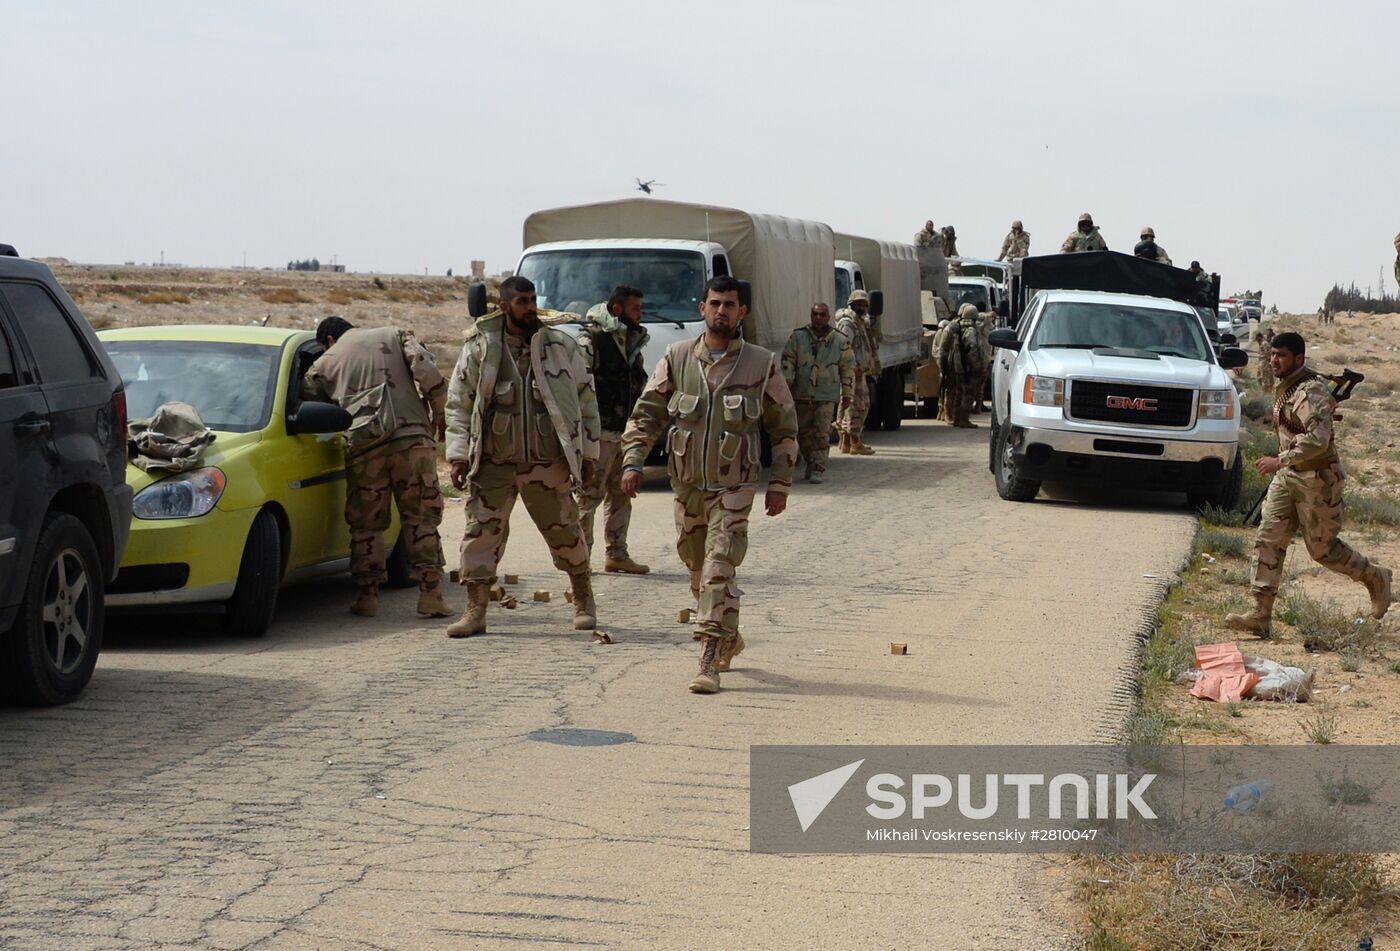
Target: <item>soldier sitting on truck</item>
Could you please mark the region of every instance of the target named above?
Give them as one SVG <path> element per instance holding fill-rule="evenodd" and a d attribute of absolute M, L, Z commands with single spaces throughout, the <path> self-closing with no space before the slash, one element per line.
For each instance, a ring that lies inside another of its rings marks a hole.
<path fill-rule="evenodd" d="M 1061 253 L 1108 250 L 1107 246 L 1094 223 L 1091 215 L 1087 212 L 1080 215 L 1076 230 L 1069 235 L 1061 245 Z"/>

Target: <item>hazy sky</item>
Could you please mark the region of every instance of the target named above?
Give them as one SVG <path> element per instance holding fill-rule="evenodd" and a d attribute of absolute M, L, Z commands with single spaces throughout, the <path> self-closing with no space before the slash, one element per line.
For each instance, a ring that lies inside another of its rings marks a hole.
<path fill-rule="evenodd" d="M 283 265 L 291 258 L 335 256 L 352 270 L 441 273 L 483 256 L 492 271 L 515 265 L 524 215 L 539 208 L 633 196 L 636 176 L 666 183 L 657 196 L 822 220 L 842 231 L 907 242 L 926 218 L 957 227 L 961 252 L 994 257 L 1011 217 L 1023 218 L 1037 253 L 1055 250 L 1082 210 L 1092 212 L 1111 248 L 1129 251 L 1146 223 L 1180 266 L 1194 257 L 1223 275 L 1226 290 L 1257 286 L 1284 309 L 1314 309 L 1332 280 L 1390 284 L 1391 242 L 1400 225 L 1400 106 L 1395 69 L 1400 10 L 1394 3 L 1198 2 L 1105 5 L 1053 2 L 635 2 L 315 3 L 7 2 L 0 9 L 7 133 L 0 148 L 0 238 L 26 254 L 98 262 L 165 260 L 198 265 Z"/>

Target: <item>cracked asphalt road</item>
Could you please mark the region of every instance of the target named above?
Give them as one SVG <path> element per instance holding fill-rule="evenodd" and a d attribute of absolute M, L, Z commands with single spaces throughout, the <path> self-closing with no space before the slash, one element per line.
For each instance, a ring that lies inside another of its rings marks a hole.
<path fill-rule="evenodd" d="M 1183 509 L 1151 501 L 1010 504 L 997 499 L 986 467 L 985 433 L 910 421 L 899 434 L 879 435 L 874 458 L 835 457 L 824 486 L 798 485 L 786 515 L 754 518 L 748 561 L 740 571 L 748 648 L 712 698 L 686 693 L 698 650 L 675 614 L 688 600 L 685 573 L 674 553 L 667 483 L 656 473 L 633 513 L 633 555 L 654 566 L 649 577 L 597 576 L 601 624 L 618 642 L 604 647 L 570 631 L 566 585 L 520 509 L 502 570 L 521 574 L 517 596 L 548 587 L 555 601 L 490 613 L 491 635 L 457 642 L 412 615 L 414 591 L 387 593 L 377 620 L 352 618 L 348 578 L 285 590 L 274 629 L 259 642 L 228 641 L 201 618 L 143 618 L 112 630 L 91 688 L 78 703 L 56 710 L 0 710 L 0 947 L 7 949 L 249 948 L 810 947 L 1068 947 L 1045 858 L 1010 856 L 767 856 L 748 853 L 748 745 L 758 743 L 1070 743 L 1108 740 L 1126 712 L 1125 680 L 1138 623 L 1187 553 L 1194 525 Z M 599 748 L 530 741 L 530 731 L 565 726 L 630 732 L 637 742 Z M 452 505 L 443 536 L 453 551 L 462 529 L 461 505 Z M 889 641 L 909 642 L 909 656 L 890 656 Z"/>

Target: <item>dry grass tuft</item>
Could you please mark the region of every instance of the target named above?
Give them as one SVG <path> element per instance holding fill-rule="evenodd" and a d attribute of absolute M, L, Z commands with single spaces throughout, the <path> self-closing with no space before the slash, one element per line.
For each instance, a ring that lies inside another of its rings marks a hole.
<path fill-rule="evenodd" d="M 150 305 L 173 304 L 187 304 L 191 302 L 187 294 L 172 292 L 150 292 L 138 295 L 136 299 L 138 303 Z"/>
<path fill-rule="evenodd" d="M 264 292 L 260 295 L 262 300 L 268 303 L 281 304 L 312 303 L 311 299 L 297 290 L 284 288 Z"/>

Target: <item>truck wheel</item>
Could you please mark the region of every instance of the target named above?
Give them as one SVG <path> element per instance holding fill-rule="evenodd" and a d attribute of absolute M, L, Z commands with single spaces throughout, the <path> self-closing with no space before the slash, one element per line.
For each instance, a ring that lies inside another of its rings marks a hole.
<path fill-rule="evenodd" d="M 19 612 L 12 628 L 0 642 L 0 685 L 6 699 L 29 705 L 54 705 L 75 699 L 91 678 L 100 651 L 104 628 L 105 573 L 89 530 L 79 519 L 67 513 L 51 512 L 44 517 Z"/>
<path fill-rule="evenodd" d="M 1188 492 L 1188 503 L 1193 509 L 1200 510 L 1209 505 L 1228 510 L 1235 509 L 1239 504 L 1243 481 L 1243 451 L 1237 450 L 1235 461 L 1222 484 L 1214 490 Z"/>
<path fill-rule="evenodd" d="M 996 418 L 994 400 L 991 410 L 991 419 L 988 447 L 988 470 L 995 474 L 995 463 L 998 447 L 1001 427 Z"/>
<path fill-rule="evenodd" d="M 880 395 L 880 386 L 873 384 L 867 378 L 865 382 L 868 393 L 868 407 L 865 428 L 872 431 L 878 431 L 882 429 L 883 416 Z"/>
<path fill-rule="evenodd" d="M 897 431 L 902 427 L 904 396 L 903 376 L 897 369 L 887 369 L 882 374 L 877 392 L 881 402 L 881 416 L 882 428 L 887 431 Z"/>
<path fill-rule="evenodd" d="M 401 529 L 394 545 L 386 559 L 387 587 L 399 589 L 413 587 L 418 584 L 413 567 L 408 557 L 405 532 Z"/>
<path fill-rule="evenodd" d="M 1021 502 L 1032 501 L 1038 493 L 1041 485 L 1040 481 L 1016 477 L 1013 449 L 1010 438 L 1010 427 L 999 428 L 995 447 L 994 474 L 998 495 L 1005 500 Z"/>
<path fill-rule="evenodd" d="M 281 577 L 281 538 L 276 518 L 268 510 L 262 510 L 255 518 L 244 549 L 234 594 L 228 602 L 224 625 L 226 633 L 238 637 L 259 637 L 266 633 L 274 614 Z"/>

